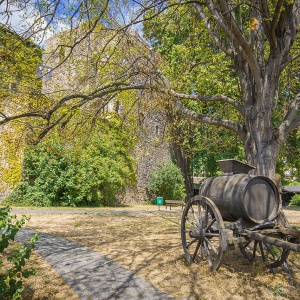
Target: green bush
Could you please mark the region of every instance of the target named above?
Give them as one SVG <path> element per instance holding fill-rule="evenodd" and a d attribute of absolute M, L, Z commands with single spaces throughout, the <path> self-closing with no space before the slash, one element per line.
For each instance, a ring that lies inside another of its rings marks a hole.
<path fill-rule="evenodd" d="M 290 204 L 288 205 L 293 206 L 300 206 L 300 194 L 295 194 L 291 199 Z"/>
<path fill-rule="evenodd" d="M 34 244 L 38 239 L 38 233 L 31 238 L 28 245 L 18 246 L 11 250 L 9 255 L 5 255 L 5 251 L 14 240 L 17 233 L 29 218 L 23 215 L 20 220 L 14 215 L 9 215 L 10 207 L 6 207 L 4 208 L 0 208 L 0 230 L 1 234 L 0 241 L 0 251 L 1 255 L 0 266 L 0 299 L 22 299 L 21 293 L 24 289 L 23 283 L 23 279 L 36 274 L 34 269 L 25 269 L 26 260 L 30 258 L 31 252 L 34 248 Z"/>
<path fill-rule="evenodd" d="M 28 148 L 24 155 L 24 177 L 23 181 L 19 186 L 4 202 L 10 205 L 41 206 L 100 206 L 115 205 L 116 201 L 116 196 L 122 192 L 126 186 L 133 184 L 135 179 L 135 163 L 129 154 L 128 148 L 130 147 L 123 132 L 114 128 L 110 128 L 101 132 L 97 131 L 90 135 L 89 141 L 82 145 L 75 141 L 67 142 L 61 138 L 56 136 L 52 136 L 48 139 L 43 141 L 37 146 Z"/>
<path fill-rule="evenodd" d="M 159 165 L 157 169 L 149 172 L 149 181 L 147 185 L 147 189 L 149 193 L 151 203 L 155 204 L 156 197 L 162 197 L 165 199 L 180 200 L 184 200 L 186 195 L 185 192 L 184 179 L 182 175 L 181 171 L 175 164 L 171 162 L 171 163 Z"/>

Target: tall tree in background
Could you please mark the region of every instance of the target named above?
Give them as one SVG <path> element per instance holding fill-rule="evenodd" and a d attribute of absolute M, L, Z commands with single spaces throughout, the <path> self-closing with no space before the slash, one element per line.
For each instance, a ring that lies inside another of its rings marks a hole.
<path fill-rule="evenodd" d="M 181 93 L 200 93 L 204 91 L 208 94 L 216 94 L 225 93 L 231 97 L 239 98 L 240 94 L 237 84 L 237 80 L 232 71 L 228 72 L 230 62 L 223 53 L 219 51 L 198 21 L 196 13 L 188 5 L 175 6 L 151 19 L 151 17 L 156 11 L 152 9 L 144 15 L 144 24 L 143 31 L 145 36 L 160 54 L 162 62 L 160 68 L 171 84 L 173 89 Z M 192 120 L 189 116 L 185 116 L 174 110 L 169 106 L 167 111 L 170 134 L 176 161 L 185 176 L 186 191 L 193 191 L 193 176 L 210 176 L 215 175 L 218 169 L 216 159 L 234 158 L 244 159 L 243 153 L 240 146 L 241 142 L 237 140 L 236 135 L 220 127 L 215 127 Z M 204 102 L 192 101 L 181 99 L 182 103 L 188 108 L 193 110 L 197 113 L 208 114 L 222 114 L 222 118 L 230 118 L 239 122 L 239 116 L 231 110 L 223 107 L 217 102 L 209 105 Z"/>

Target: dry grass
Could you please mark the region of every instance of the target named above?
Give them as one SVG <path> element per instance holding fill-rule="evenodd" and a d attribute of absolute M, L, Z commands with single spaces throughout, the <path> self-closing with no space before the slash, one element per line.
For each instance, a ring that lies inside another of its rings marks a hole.
<path fill-rule="evenodd" d="M 38 274 L 29 278 L 24 281 L 25 289 L 22 297 L 26 300 L 60 300 L 58 299 L 78 300 L 80 299 L 76 293 L 71 289 L 54 269 L 41 257 L 37 254 L 33 253 L 30 259 L 31 266 L 35 268 L 38 272 Z"/>
<path fill-rule="evenodd" d="M 65 214 L 57 213 L 45 214 L 33 213 L 28 226 L 36 230 L 53 234 L 73 240 L 81 244 L 88 246 L 114 260 L 124 267 L 133 271 L 176 299 L 255 299 L 299 299 L 300 285 L 300 254 L 291 253 L 289 261 L 295 286 L 289 286 L 285 273 L 280 268 L 278 274 L 272 274 L 266 271 L 262 265 L 250 265 L 242 256 L 238 249 L 227 251 L 224 261 L 218 272 L 210 273 L 207 263 L 188 265 L 183 255 L 180 236 L 180 214 L 157 213 L 156 207 L 147 207 L 143 206 L 133 208 L 147 211 L 137 214 L 124 213 L 120 214 Z M 40 276 L 29 278 L 27 283 L 28 291 L 24 299 L 77 299 L 76 296 L 50 266 L 41 258 L 36 255 L 32 263 L 38 270 Z M 290 222 L 294 225 L 300 226 L 300 211 L 287 211 L 286 214 Z"/>
<path fill-rule="evenodd" d="M 23 280 L 23 282 L 25 289 L 22 295 L 25 300 L 57 300 L 62 299 L 79 300 L 79 298 L 75 292 L 71 289 L 54 269 L 41 257 L 34 252 L 31 255 L 30 260 L 26 264 L 26 268 L 33 268 L 38 271 L 37 275 L 28 278 Z M 0 273 L 9 267 L 10 263 L 7 262 L 6 259 L 13 251 L 19 247 L 19 243 L 15 243 L 6 249 L 4 253 L 6 255 L 1 254 L 0 258 L 3 262 L 3 266 L 0 269 Z"/>

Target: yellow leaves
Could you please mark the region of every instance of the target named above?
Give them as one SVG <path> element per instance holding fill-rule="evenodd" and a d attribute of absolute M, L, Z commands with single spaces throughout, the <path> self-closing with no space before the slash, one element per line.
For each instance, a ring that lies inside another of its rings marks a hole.
<path fill-rule="evenodd" d="M 0 128 L 0 148 L 2 152 L 2 163 L 0 171 L 1 176 L 0 181 L 0 187 L 3 191 L 8 190 L 15 187 L 21 180 L 22 174 L 22 151 L 24 143 L 23 126 L 18 122 L 12 122 Z"/>
<path fill-rule="evenodd" d="M 250 21 L 250 30 L 255 30 L 257 26 L 259 23 L 259 21 L 255 18 L 251 18 Z"/>

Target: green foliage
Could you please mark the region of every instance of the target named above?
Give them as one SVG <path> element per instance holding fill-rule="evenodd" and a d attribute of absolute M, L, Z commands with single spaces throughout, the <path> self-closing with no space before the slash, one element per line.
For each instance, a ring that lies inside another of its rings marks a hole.
<path fill-rule="evenodd" d="M 283 286 L 280 284 L 276 284 L 273 289 L 274 294 L 280 297 L 284 297 L 286 293 L 284 290 Z"/>
<path fill-rule="evenodd" d="M 28 39 L 24 40 L 19 36 L 13 32 L 10 31 L 2 25 L 0 25 L 0 83 L 0 93 L 1 97 L 10 97 L 15 100 L 20 99 L 24 100 L 24 94 L 32 92 L 35 89 L 41 89 L 41 80 L 37 80 L 37 66 L 41 61 L 42 50 Z M 11 109 L 20 109 L 20 107 L 11 107 Z M 22 102 L 20 101 L 17 103 L 22 104 Z"/>
<path fill-rule="evenodd" d="M 89 141 L 82 145 L 80 139 L 73 141 L 67 141 L 60 137 L 53 135 L 48 139 L 42 141 L 38 146 L 27 149 L 24 156 L 24 172 L 25 176 L 24 180 L 14 192 L 6 201 L 15 204 L 42 206 L 92 206 L 115 205 L 116 201 L 116 196 L 122 192 L 126 186 L 134 183 L 135 177 L 134 161 L 128 153 L 131 146 L 130 138 L 116 126 L 112 122 L 108 122 L 108 125 L 103 124 L 95 129 L 89 136 Z"/>
<path fill-rule="evenodd" d="M 35 269 L 26 269 L 25 266 L 26 262 L 30 257 L 32 249 L 34 249 L 34 244 L 38 239 L 38 234 L 36 234 L 29 240 L 29 244 L 22 246 L 15 247 L 11 252 L 11 254 L 4 261 L 0 260 L 0 299 L 22 299 L 21 293 L 24 289 L 23 283 L 23 279 L 36 274 Z M 14 240 L 17 233 L 29 218 L 23 215 L 20 220 L 14 215 L 9 215 L 10 207 L 6 207 L 4 208 L 0 208 L 0 228 L 1 232 L 0 245 L 0 253 L 4 254 L 4 252 Z"/>
<path fill-rule="evenodd" d="M 198 15 L 191 6 L 177 6 L 178 0 L 173 0 L 169 3 L 176 4 L 154 18 L 151 17 L 156 12 L 151 10 L 145 15 L 144 28 L 144 35 L 162 56 L 162 64 L 161 69 L 171 82 L 175 90 L 185 93 L 197 93 L 205 95 L 225 94 L 236 99 L 240 99 L 240 90 L 237 84 L 237 78 L 228 59 L 216 46 L 199 21 Z M 232 133 L 224 129 L 210 126 L 193 121 L 189 118 L 178 115 L 171 110 L 170 115 L 170 129 L 171 141 L 178 145 L 184 156 L 189 159 L 193 173 L 202 176 L 208 176 L 215 175 L 218 169 L 216 159 L 237 158 L 244 159 L 244 148 L 242 142 Z M 182 100 L 185 106 L 199 114 L 203 114 L 213 117 L 218 117 L 238 121 L 241 116 L 229 108 L 217 102 L 208 104 L 204 102 L 187 100 Z"/>
<path fill-rule="evenodd" d="M 217 135 L 220 142 L 217 143 L 209 138 L 205 140 L 203 137 L 194 142 L 194 147 L 193 166 L 194 174 L 197 174 L 198 176 L 205 177 L 215 176 L 221 172 L 217 164 L 217 160 L 234 158 L 243 161 L 245 160 L 245 157 L 242 143 L 234 134 L 225 131 L 219 128 L 213 128 L 211 127 L 206 129 L 209 137 L 213 135 Z M 200 140 L 203 143 L 199 143 Z"/>
<path fill-rule="evenodd" d="M 245 109 L 248 110 L 245 90 L 243 81 L 248 83 L 252 81 L 251 77 L 241 80 L 244 74 L 240 73 L 241 68 L 237 66 L 235 57 L 232 61 L 222 52 L 226 49 L 232 49 L 233 39 L 227 38 L 218 25 L 219 16 L 210 13 L 206 5 L 202 5 L 197 12 L 195 6 L 199 5 L 182 5 L 182 1 L 170 0 L 166 6 L 161 7 L 156 5 L 144 15 L 144 35 L 161 56 L 161 69 L 169 80 L 172 88 L 184 94 L 215 95 L 221 94 L 226 95 L 242 104 L 246 104 Z M 276 129 L 285 119 L 289 104 L 293 102 L 299 90 L 300 85 L 299 78 L 299 38 L 295 38 L 290 56 L 295 58 L 281 74 L 278 84 L 278 91 L 271 101 L 272 112 L 270 120 Z M 235 21 L 246 41 L 250 41 L 251 46 L 259 64 L 263 59 L 267 63 L 270 53 L 270 46 L 269 41 L 266 37 L 266 31 L 255 30 L 253 23 L 258 24 L 258 19 L 249 17 L 260 13 L 254 6 L 242 4 L 235 6 L 236 2 L 232 2 L 232 24 L 226 24 L 231 28 Z M 194 155 L 200 156 L 203 162 L 202 167 L 208 166 L 206 173 L 212 173 L 216 167 L 215 162 L 206 163 L 205 150 L 213 157 L 224 155 L 220 158 L 227 158 L 228 153 L 218 152 L 222 143 L 232 150 L 232 137 L 223 133 L 221 139 L 216 130 L 209 130 L 211 134 L 198 135 L 198 141 L 193 140 L 191 144 Z M 182 100 L 184 106 L 194 111 L 196 115 L 223 119 L 233 121 L 245 126 L 245 130 L 249 125 L 239 113 L 231 107 L 221 102 L 196 101 L 190 100 Z M 295 176 L 299 177 L 299 146 L 294 132 L 282 149 L 276 171 L 283 175 L 286 169 L 296 172 Z M 241 153 L 246 149 L 248 158 L 252 155 L 252 161 L 256 161 L 254 156 L 259 156 L 258 151 L 253 154 L 247 143 L 240 149 L 232 153 L 232 157 L 245 156 Z M 267 1 L 271 20 L 278 12 L 278 7 L 271 1 Z M 185 132 L 181 131 L 187 140 L 194 139 L 194 132 L 189 130 L 189 126 L 185 126 Z M 196 144 L 199 140 L 199 145 L 206 143 L 208 138 L 211 145 L 206 149 L 200 149 Z M 282 12 L 288 7 L 286 1 L 282 6 Z M 261 51 L 257 51 L 262 40 L 264 43 Z M 200 131 L 204 132 L 205 125 L 199 125 Z M 241 140 L 238 145 L 242 145 L 246 140 Z M 209 123 L 210 119 L 202 119 Z M 173 122 L 174 126 L 178 126 L 177 122 Z M 264 69 L 265 62 L 260 66 Z M 209 32 L 213 33 L 213 40 Z M 272 26 L 277 27 L 274 21 Z M 187 149 L 186 154 L 191 155 Z M 274 159 L 272 167 L 276 164 Z M 196 153 L 198 148 L 200 153 Z M 194 122 L 190 120 L 186 122 Z"/>
<path fill-rule="evenodd" d="M 154 9 L 148 11 L 144 18 L 143 29 L 144 35 L 160 54 L 163 58 L 161 68 L 171 81 L 174 88 L 178 91 L 182 91 L 191 93 L 212 94 L 226 93 L 232 97 L 240 95 L 235 74 L 230 67 L 230 62 L 222 52 L 215 46 L 213 41 L 199 22 L 199 18 L 197 13 L 191 6 L 185 5 L 175 5 L 181 2 L 173 0 L 169 3 L 174 5 L 153 18 L 156 13 Z M 201 112 L 210 114 L 213 113 L 214 107 L 225 108 L 216 103 L 210 106 L 193 101 L 187 101 L 189 108 L 207 110 Z M 220 108 L 219 113 L 223 112 Z"/>
<path fill-rule="evenodd" d="M 300 179 L 300 158 L 299 160 L 300 154 L 300 129 L 292 131 L 285 141 L 279 154 L 276 167 L 276 172 L 282 176 L 284 185 L 288 185 L 290 184 L 295 185 L 294 181 L 294 177 Z M 285 172 L 292 173 L 291 179 L 285 177 Z"/>
<path fill-rule="evenodd" d="M 157 196 L 163 197 L 164 199 L 179 200 L 184 200 L 186 195 L 184 185 L 184 179 L 179 168 L 175 164 L 171 162 L 171 163 L 159 165 L 157 169 L 149 172 L 149 181 L 147 187 L 148 190 L 151 195 L 151 202 L 154 204 Z"/>
<path fill-rule="evenodd" d="M 300 194 L 295 194 L 291 199 L 290 204 L 288 205 L 293 206 L 300 206 Z"/>

